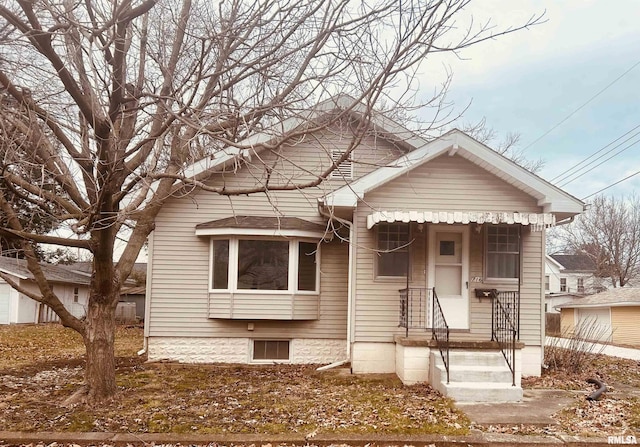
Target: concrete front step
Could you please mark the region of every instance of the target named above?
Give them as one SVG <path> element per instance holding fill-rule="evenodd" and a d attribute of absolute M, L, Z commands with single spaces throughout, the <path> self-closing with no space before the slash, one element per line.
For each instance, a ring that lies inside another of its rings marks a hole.
<path fill-rule="evenodd" d="M 523 396 L 523 391 L 521 387 L 503 383 L 475 382 L 450 382 L 449 384 L 443 383 L 441 391 L 444 395 L 457 401 L 464 402 L 514 402 L 521 401 Z"/>
<path fill-rule="evenodd" d="M 454 365 L 485 366 L 505 366 L 505 361 L 504 357 L 500 351 L 461 351 L 451 350 L 449 354 L 450 364 Z M 434 351 L 433 353 L 437 362 L 443 364 L 441 355 L 439 351 Z"/>
<path fill-rule="evenodd" d="M 457 382 L 480 382 L 503 383 L 513 383 L 513 378 L 510 370 L 506 365 L 499 366 L 471 365 L 458 365 L 452 364 L 449 369 L 450 381 Z M 436 365 L 435 375 L 432 379 L 446 382 L 446 371 L 443 365 Z"/>
<path fill-rule="evenodd" d="M 523 393 L 521 386 L 513 386 L 513 377 L 501 352 L 491 351 L 455 351 L 451 350 L 449 358 L 450 370 L 450 379 L 447 385 L 446 371 L 441 356 L 439 352 L 432 352 L 430 356 L 431 371 L 430 380 L 433 386 L 446 396 L 461 402 L 514 402 L 521 401 Z"/>

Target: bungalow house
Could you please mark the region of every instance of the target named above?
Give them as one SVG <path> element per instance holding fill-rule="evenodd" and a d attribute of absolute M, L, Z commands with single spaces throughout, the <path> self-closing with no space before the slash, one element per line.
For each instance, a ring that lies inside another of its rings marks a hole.
<path fill-rule="evenodd" d="M 57 315 L 47 306 L 41 304 L 18 292 L 0 278 L 0 324 L 35 323 L 55 322 L 59 321 Z M 47 264 L 42 266 L 45 275 L 53 287 L 53 291 L 58 295 L 68 311 L 78 318 L 82 318 L 86 313 L 90 278 L 85 275 L 71 271 L 61 266 Z M 21 286 L 38 293 L 38 287 L 31 273 L 28 269 L 25 260 L 0 256 L 0 271 L 8 275 Z"/>
<path fill-rule="evenodd" d="M 613 289 L 562 304 L 558 306 L 561 313 L 561 330 L 563 334 L 573 334 L 582 331 L 577 335 L 622 345 L 640 346 L 640 328 L 638 324 L 640 317 L 640 288 L 623 287 Z"/>
<path fill-rule="evenodd" d="M 545 228 L 582 212 L 583 203 L 517 165 L 457 129 L 434 140 L 425 141 L 383 117 L 373 117 L 370 134 L 363 137 L 349 158 L 343 161 L 332 175 L 313 188 L 228 197 L 201 190 L 181 190 L 165 205 L 157 217 L 149 245 L 145 339 L 149 359 L 195 362 L 350 364 L 353 373 L 395 373 L 406 383 L 427 382 L 458 400 L 520 400 L 520 376 L 540 374 L 544 335 L 544 278 Z M 222 154 L 192 169 L 210 169 L 210 186 L 251 187 L 263 181 L 262 163 L 272 167 L 270 181 L 306 181 L 341 158 L 351 139 L 350 126 L 337 124 L 274 150 L 258 153 Z"/>

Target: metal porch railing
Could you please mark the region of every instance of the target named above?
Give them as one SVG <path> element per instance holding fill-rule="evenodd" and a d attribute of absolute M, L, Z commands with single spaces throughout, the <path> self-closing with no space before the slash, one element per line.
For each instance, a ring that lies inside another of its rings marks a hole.
<path fill-rule="evenodd" d="M 418 329 L 427 330 L 427 326 L 429 311 L 429 293 L 430 289 L 422 288 L 406 288 L 400 290 L 399 327 L 405 328 L 406 337 L 408 337 L 410 329 Z"/>
<path fill-rule="evenodd" d="M 435 288 L 406 288 L 400 290 L 399 327 L 404 327 L 407 338 L 409 334 L 409 329 L 420 329 L 427 330 L 427 323 L 431 323 L 432 340 L 434 340 L 443 360 L 447 376 L 447 383 L 449 383 L 449 328 L 443 313 Z"/>
<path fill-rule="evenodd" d="M 450 365 L 449 358 L 449 328 L 443 312 L 434 287 L 432 290 L 433 305 L 432 324 L 432 339 L 436 341 L 436 344 L 441 355 L 446 372 L 448 385 L 450 377 L 449 366 Z"/>
<path fill-rule="evenodd" d="M 519 306 L 516 307 L 518 296 L 517 292 L 500 292 L 496 298 L 492 299 L 492 341 L 496 341 L 503 355 L 512 374 L 512 385 L 515 386 L 515 349 L 518 331 L 517 326 L 517 317 Z"/>

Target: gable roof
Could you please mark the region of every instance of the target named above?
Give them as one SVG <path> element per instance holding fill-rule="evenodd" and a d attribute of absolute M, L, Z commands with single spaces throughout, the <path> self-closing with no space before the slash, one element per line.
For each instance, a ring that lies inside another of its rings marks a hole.
<path fill-rule="evenodd" d="M 311 123 L 319 123 L 325 117 L 336 112 L 342 112 L 349 116 L 360 117 L 367 116 L 372 127 L 383 137 L 409 150 L 422 146 L 428 142 L 428 140 L 380 113 L 368 111 L 363 103 L 357 103 L 355 98 L 342 94 L 319 103 L 314 107 L 299 114 L 285 119 L 273 126 L 251 136 L 239 142 L 237 147 L 230 147 L 222 149 L 200 160 L 185 168 L 184 175 L 188 177 L 196 176 L 208 171 L 214 171 L 223 167 L 230 163 L 236 163 L 242 160 L 249 160 L 258 147 L 269 143 L 279 137 L 303 128 Z"/>
<path fill-rule="evenodd" d="M 581 298 L 581 299 L 572 301 L 555 306 L 557 308 L 570 308 L 593 307 L 612 307 L 635 306 L 640 306 L 640 288 L 623 287 L 619 288 L 616 288 L 603 292 Z"/>
<path fill-rule="evenodd" d="M 41 263 L 41 267 L 48 281 L 60 283 L 66 283 L 82 285 L 88 285 L 90 282 L 90 277 L 85 274 L 78 273 L 61 266 Z M 0 271 L 24 280 L 33 280 L 35 276 L 28 270 L 26 260 L 0 256 Z"/>
<path fill-rule="evenodd" d="M 544 213 L 555 213 L 562 219 L 573 216 L 582 212 L 585 204 L 581 201 L 527 170 L 461 131 L 455 129 L 401 157 L 388 165 L 380 168 L 361 178 L 318 199 L 325 206 L 355 208 L 359 200 L 362 200 L 367 193 L 430 161 L 444 154 L 459 155 L 479 166 L 536 199 L 539 206 L 543 208 Z"/>
<path fill-rule="evenodd" d="M 562 264 L 555 259 L 554 260 L 553 255 L 551 255 L 545 254 L 545 261 L 546 261 L 548 265 L 557 267 L 558 270 L 564 270 L 565 268 Z"/>
<path fill-rule="evenodd" d="M 571 271 L 594 272 L 596 269 L 596 265 L 592 258 L 587 255 L 583 254 L 554 254 L 550 255 L 555 261 L 563 266 L 566 271 Z"/>

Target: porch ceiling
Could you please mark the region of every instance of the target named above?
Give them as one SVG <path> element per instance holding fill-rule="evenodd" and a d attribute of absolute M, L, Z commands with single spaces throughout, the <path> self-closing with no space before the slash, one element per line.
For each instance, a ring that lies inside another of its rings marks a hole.
<path fill-rule="evenodd" d="M 429 211 L 404 210 L 400 211 L 379 211 L 372 213 L 367 216 L 367 228 L 370 229 L 375 225 L 381 222 L 388 223 L 402 222 L 407 223 L 411 222 L 424 223 L 445 223 L 450 224 L 459 223 L 464 224 L 475 223 L 480 224 L 487 223 L 498 224 L 502 223 L 527 225 L 531 226 L 533 231 L 540 231 L 544 229 L 555 225 L 555 216 L 550 213 L 531 213 L 509 212 L 474 211 L 465 212 L 459 211 Z"/>

